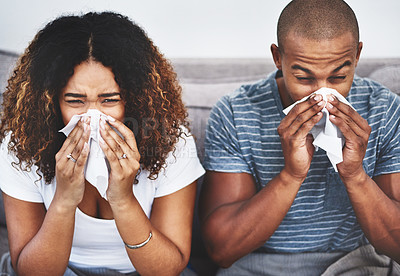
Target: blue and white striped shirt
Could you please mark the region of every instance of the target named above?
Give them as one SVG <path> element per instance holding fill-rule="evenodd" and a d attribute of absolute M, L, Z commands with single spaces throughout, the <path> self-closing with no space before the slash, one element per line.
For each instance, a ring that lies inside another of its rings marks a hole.
<path fill-rule="evenodd" d="M 206 132 L 205 149 L 205 166 L 207 170 L 236 173 L 245 172 L 253 175 L 259 191 L 264 186 L 284 168 L 284 160 L 277 128 L 284 116 L 282 105 L 275 78 L 276 71 L 265 79 L 254 84 L 243 86 L 233 93 L 222 97 L 216 104 L 211 112 Z M 268 252 L 317 252 L 350 251 L 367 242 L 357 221 L 344 185 L 330 163 L 324 150 L 315 151 L 309 172 L 290 209 L 279 227 L 262 248 Z M 400 172 L 400 97 L 391 92 L 386 88 L 375 82 L 355 76 L 350 92 L 346 98 L 362 117 L 367 120 L 372 129 L 363 163 L 364 169 L 370 177 L 385 174 Z"/>

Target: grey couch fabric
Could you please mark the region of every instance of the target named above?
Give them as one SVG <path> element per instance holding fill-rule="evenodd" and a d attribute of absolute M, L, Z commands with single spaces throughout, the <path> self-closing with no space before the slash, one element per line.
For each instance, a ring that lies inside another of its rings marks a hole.
<path fill-rule="evenodd" d="M 198 154 L 202 161 L 204 157 L 204 147 L 205 129 L 210 111 L 212 106 L 220 97 L 233 91 L 243 84 L 253 82 L 263 78 L 269 73 L 275 69 L 271 59 L 172 59 L 172 63 L 176 71 L 183 90 L 183 99 L 187 107 L 192 131 L 196 138 Z M 400 96 L 400 58 L 394 59 L 361 59 L 358 65 L 356 72 L 359 76 L 371 78 L 385 85 Z M 210 275 L 215 266 L 207 259 L 200 235 L 199 223 L 196 215 L 194 221 L 192 254 L 191 263 L 197 271 L 199 275 Z M 2 93 L 5 89 L 7 81 L 13 68 L 18 56 L 16 54 L 0 51 L 0 92 Z M 8 250 L 8 246 L 4 215 L 4 211 L 0 207 L 0 254 Z M 200 179 L 198 187 L 201 188 L 202 179 Z"/>

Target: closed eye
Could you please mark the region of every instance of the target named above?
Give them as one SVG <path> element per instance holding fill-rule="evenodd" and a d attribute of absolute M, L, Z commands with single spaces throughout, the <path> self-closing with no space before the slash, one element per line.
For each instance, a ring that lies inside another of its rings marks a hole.
<path fill-rule="evenodd" d="M 120 99 L 104 99 L 102 103 L 107 103 L 112 104 L 113 103 L 117 103 L 121 101 Z"/>
<path fill-rule="evenodd" d="M 83 103 L 83 101 L 81 100 L 75 99 L 77 100 L 66 100 L 67 103 L 76 104 Z"/>
<path fill-rule="evenodd" d="M 333 76 L 329 78 L 330 82 L 333 83 L 342 83 L 344 80 L 345 82 L 346 76 Z"/>
<path fill-rule="evenodd" d="M 296 77 L 297 80 L 301 81 L 305 81 L 310 82 L 308 81 L 313 81 L 313 78 L 311 77 Z"/>

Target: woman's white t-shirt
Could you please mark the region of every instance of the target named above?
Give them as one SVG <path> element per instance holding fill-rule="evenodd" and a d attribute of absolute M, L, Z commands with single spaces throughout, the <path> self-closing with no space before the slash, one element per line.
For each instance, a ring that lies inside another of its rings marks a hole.
<path fill-rule="evenodd" d="M 122 240 L 117 230 L 115 220 L 96 219 L 85 214 L 77 208 L 75 216 L 75 227 L 70 261 L 73 265 L 87 267 L 105 267 L 127 273 L 135 270 L 128 257 Z M 178 139 L 175 152 L 168 155 L 165 168 L 161 170 L 156 180 L 147 179 L 149 172 L 143 169 L 138 177 L 139 182 L 133 186 L 133 192 L 146 215 L 150 217 L 153 202 L 155 198 L 171 194 L 187 186 L 204 174 L 204 170 L 198 158 L 194 140 L 191 136 Z M 55 193 L 56 187 L 55 177 L 50 184 L 46 184 L 42 177 L 41 181 L 36 171 L 37 167 L 33 165 L 29 172 L 21 170 L 18 165 L 19 161 L 14 154 L 8 152 L 8 143 L 10 136 L 8 135 L 0 146 L 0 189 L 9 196 L 25 201 L 43 203 L 48 210 Z M 64 231 L 60 229 L 60 236 Z"/>

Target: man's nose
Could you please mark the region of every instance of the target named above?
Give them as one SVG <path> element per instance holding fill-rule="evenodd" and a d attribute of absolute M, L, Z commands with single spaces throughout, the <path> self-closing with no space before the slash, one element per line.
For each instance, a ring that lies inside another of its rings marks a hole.
<path fill-rule="evenodd" d="M 318 80 L 316 83 L 315 88 L 314 86 L 314 91 L 316 91 L 323 87 L 330 88 L 332 88 L 327 80 Z"/>

